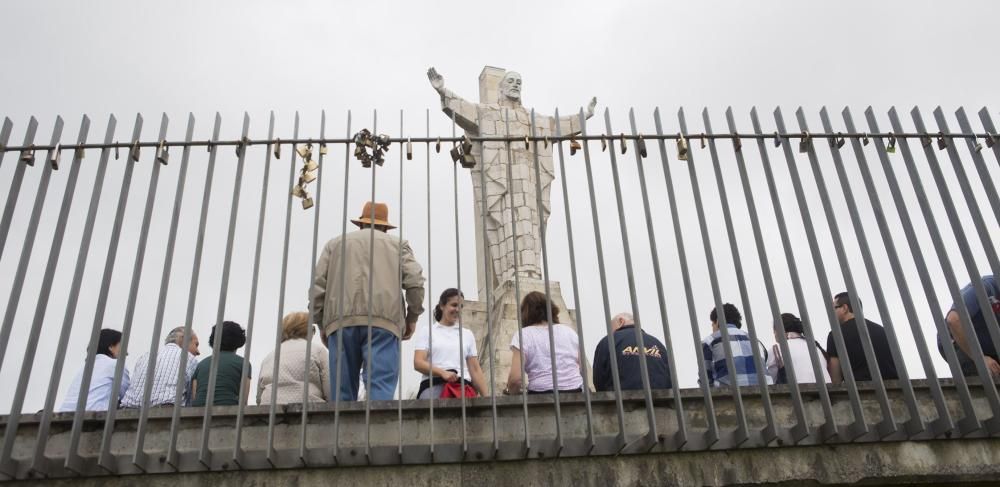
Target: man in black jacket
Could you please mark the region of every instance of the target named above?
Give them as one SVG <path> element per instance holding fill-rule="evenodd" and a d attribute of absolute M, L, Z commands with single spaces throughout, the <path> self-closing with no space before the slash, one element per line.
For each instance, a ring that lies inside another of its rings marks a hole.
<path fill-rule="evenodd" d="M 645 355 L 651 389 L 668 389 L 672 387 L 666 347 L 655 337 L 643 331 L 643 343 L 645 350 L 641 351 L 636 338 L 633 316 L 628 313 L 621 313 L 612 318 L 611 324 L 614 331 L 614 354 L 617 364 L 621 390 L 638 390 L 643 388 L 638 357 Z M 597 346 L 594 357 L 593 374 L 594 385 L 597 391 L 612 391 L 614 387 L 608 342 L 608 337 L 604 337 Z"/>

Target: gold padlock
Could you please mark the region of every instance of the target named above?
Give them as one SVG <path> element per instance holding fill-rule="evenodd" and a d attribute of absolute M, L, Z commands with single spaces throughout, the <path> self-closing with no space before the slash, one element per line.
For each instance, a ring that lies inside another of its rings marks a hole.
<path fill-rule="evenodd" d="M 165 140 L 161 140 L 161 141 L 157 149 L 156 161 L 163 165 L 167 165 L 169 159 L 169 155 Z"/>
<path fill-rule="evenodd" d="M 570 142 L 570 154 L 571 156 L 575 155 L 576 152 L 582 149 L 582 145 L 577 141 L 575 139 L 571 139 Z"/>
<path fill-rule="evenodd" d="M 678 134 L 677 145 L 677 156 L 678 160 L 683 161 L 688 161 L 689 150 L 687 141 L 682 134 Z"/>
<path fill-rule="evenodd" d="M 309 209 L 314 205 L 313 200 L 311 197 L 305 197 L 302 202 L 302 206 L 304 210 L 308 210 Z"/>
<path fill-rule="evenodd" d="M 305 197 L 306 194 L 304 190 L 301 186 L 302 185 L 295 185 L 292 189 L 291 194 L 292 196 L 299 197 Z"/>
<path fill-rule="evenodd" d="M 310 183 L 316 179 L 317 175 L 316 171 L 307 171 L 303 173 L 302 177 L 302 181 L 305 183 Z"/>
<path fill-rule="evenodd" d="M 307 159 L 311 158 L 311 144 L 306 145 L 299 145 L 296 149 L 296 151 L 301 158 Z"/>
<path fill-rule="evenodd" d="M 303 167 L 303 171 L 312 171 L 318 168 L 320 166 L 315 161 L 311 160 L 307 160 Z"/>
<path fill-rule="evenodd" d="M 321 143 L 320 145 L 320 149 L 319 151 L 320 155 L 327 155 L 328 153 L 328 149 L 326 143 Z"/>

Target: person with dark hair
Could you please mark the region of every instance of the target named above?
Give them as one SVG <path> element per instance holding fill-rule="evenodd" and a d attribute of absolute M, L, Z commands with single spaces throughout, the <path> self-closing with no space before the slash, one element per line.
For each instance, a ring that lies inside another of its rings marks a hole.
<path fill-rule="evenodd" d="M 112 329 L 101 329 L 85 409 L 87 411 L 106 411 L 108 408 L 116 364 L 116 360 L 119 356 L 122 333 Z M 68 388 L 63 402 L 56 412 L 72 412 L 76 410 L 80 389 L 82 383 L 83 369 L 81 368 L 77 373 Z M 127 369 L 124 369 L 118 396 L 112 405 L 116 409 L 118 404 L 129 388 L 130 384 L 130 377 Z"/>
<path fill-rule="evenodd" d="M 281 322 L 281 339 L 277 375 L 274 374 L 274 366 L 275 351 L 270 352 L 261 363 L 257 391 L 257 405 L 270 405 L 272 388 L 277 388 L 275 403 L 280 404 L 301 403 L 303 399 L 303 389 L 308 388 L 308 401 L 313 402 L 326 402 L 330 397 L 330 376 L 328 350 L 317 332 L 313 331 L 308 361 L 306 351 L 311 327 L 316 328 L 309 323 L 309 313 L 302 311 L 288 313 Z"/>
<path fill-rule="evenodd" d="M 772 348 L 772 352 L 767 362 L 766 369 L 767 375 L 777 384 L 788 384 L 787 373 L 787 367 L 791 366 L 794 371 L 797 383 L 815 383 L 816 379 L 811 360 L 802 322 L 798 317 L 790 313 L 782 313 L 781 317 L 789 351 L 790 357 L 783 357 L 777 343 Z M 822 378 L 824 382 L 829 383 L 830 377 L 825 367 L 821 367 Z M 823 366 L 827 360 L 825 351 L 818 343 L 814 342 L 816 347 L 823 355 Z M 775 337 L 776 343 L 779 339 L 776 333 Z"/>
<path fill-rule="evenodd" d="M 741 386 L 758 385 L 757 370 L 753 356 L 753 344 L 747 332 L 742 329 L 742 316 L 738 309 L 731 303 L 725 303 L 723 307 L 724 319 L 728 333 L 735 369 L 732 373 L 736 378 L 736 383 Z M 730 372 L 727 367 L 725 357 L 725 349 L 717 313 L 717 309 L 713 306 L 709 316 L 713 332 L 702 340 L 702 348 L 708 381 L 711 386 L 731 385 Z M 761 356 L 766 360 L 767 355 L 766 350 L 761 345 Z M 769 384 L 771 379 L 765 376 Z"/>
<path fill-rule="evenodd" d="M 603 337 L 595 349 L 593 369 L 594 386 L 597 391 L 613 391 L 614 387 L 611 364 L 612 358 L 616 361 L 619 380 L 621 390 L 638 390 L 644 388 L 641 377 L 641 363 L 639 357 L 645 358 L 651 389 L 670 389 L 672 385 L 666 347 L 654 336 L 642 331 L 644 351 L 640 349 L 636 334 L 634 319 L 632 314 L 623 312 L 615 316 L 611 321 L 613 332 L 614 358 L 609 350 L 608 336 Z"/>
<path fill-rule="evenodd" d="M 975 340 L 979 344 L 986 367 L 993 378 L 1000 377 L 1000 358 L 990 336 L 987 317 L 990 312 L 1000 322 L 1000 284 L 994 275 L 986 275 L 981 278 L 990 309 L 985 310 L 980 306 L 972 282 L 960 290 L 961 298 L 969 313 L 975 335 Z M 971 339 L 966 334 L 961 324 L 959 314 L 955 302 L 945 317 L 950 335 L 947 339 L 953 341 L 957 347 L 957 355 L 964 376 L 973 376 L 977 375 L 975 363 L 972 359 L 974 353 L 970 345 Z M 943 356 L 942 337 L 938 336 L 938 347 Z"/>
<path fill-rule="evenodd" d="M 390 400 L 394 398 L 400 370 L 400 341 L 409 339 L 414 333 L 419 316 L 423 312 L 424 280 L 421 269 L 407 240 L 386 233 L 395 227 L 388 221 L 389 209 L 385 203 L 366 202 L 359 218 L 351 220 L 359 229 L 328 241 L 315 267 L 315 277 L 309 292 L 311 323 L 319 324 L 328 343 L 330 369 L 335 372 L 331 375 L 331 389 L 339 400 L 357 401 L 363 367 L 368 382 L 366 388 L 368 397 L 373 400 Z"/>
<path fill-rule="evenodd" d="M 871 381 L 872 377 L 864 351 L 859 330 L 860 320 L 856 318 L 847 292 L 842 292 L 833 297 L 833 305 L 835 314 L 840 324 L 847 353 L 853 374 L 856 381 Z M 883 380 L 893 380 L 899 377 L 892 357 L 887 336 L 884 329 L 881 325 L 870 320 L 866 319 L 864 323 L 870 337 L 873 350 L 877 362 L 877 366 Z M 828 369 L 832 382 L 836 384 L 843 381 L 843 374 L 840 359 L 842 352 L 837 349 L 832 330 L 827 338 L 828 362 Z M 856 305 L 861 306 L 860 300 L 856 300 Z"/>
<path fill-rule="evenodd" d="M 427 327 L 420 327 L 414 336 L 414 354 L 413 365 L 415 370 L 424 374 L 418 393 L 418 399 L 445 397 L 455 397 L 447 393 L 457 386 L 461 394 L 470 395 L 462 389 L 471 386 L 481 396 L 487 392 L 485 378 L 479 361 L 474 333 L 460 325 L 461 312 L 464 305 L 464 296 L 461 291 L 455 288 L 449 288 L 442 293 L 434 310 L 435 323 Z"/>
<path fill-rule="evenodd" d="M 219 326 L 213 326 L 209 339 L 209 345 L 213 347 L 216 339 L 221 339 L 219 346 L 220 353 L 209 357 L 199 362 L 192 380 L 191 388 L 194 392 L 192 406 L 206 406 L 212 364 L 218 358 L 218 362 L 213 401 L 213 405 L 239 405 L 241 385 L 244 401 L 248 395 L 250 387 L 251 369 L 248 363 L 246 377 L 242 376 L 244 358 L 234 352 L 246 343 L 246 333 L 242 326 L 232 321 L 224 321 L 221 328 L 221 337 L 216 336 Z"/>
<path fill-rule="evenodd" d="M 171 330 L 164 339 L 164 348 L 157 353 L 154 364 L 150 364 L 150 356 L 148 352 L 141 355 L 135 365 L 132 376 L 134 380 L 129 390 L 121 400 L 121 408 L 142 408 L 146 386 L 150 387 L 148 406 L 155 408 L 175 405 L 181 357 L 183 353 L 188 353 L 183 379 L 183 386 L 180 406 L 186 406 L 190 404 L 192 390 L 191 381 L 198 363 L 197 357 L 199 354 L 199 337 L 192 329 L 188 340 L 185 336 L 185 326 L 178 326 Z M 186 342 L 187 350 L 182 349 Z M 147 386 L 147 375 L 150 381 Z"/>
<path fill-rule="evenodd" d="M 528 394 L 551 393 L 553 389 L 552 349 L 554 349 L 557 379 L 560 392 L 581 392 L 584 384 L 580 371 L 579 343 L 577 334 L 571 327 L 559 323 L 559 309 L 555 304 L 551 304 L 551 329 L 548 317 L 548 299 L 544 293 L 534 291 L 529 293 L 523 298 L 520 309 L 521 324 L 524 343 L 520 342 L 519 334 L 515 332 L 511 342 L 512 360 L 505 393 L 518 394 L 524 385 L 521 373 L 521 364 L 523 359 L 525 374 L 527 378 L 527 390 Z M 551 348 L 549 334 L 551 330 L 553 337 Z"/>

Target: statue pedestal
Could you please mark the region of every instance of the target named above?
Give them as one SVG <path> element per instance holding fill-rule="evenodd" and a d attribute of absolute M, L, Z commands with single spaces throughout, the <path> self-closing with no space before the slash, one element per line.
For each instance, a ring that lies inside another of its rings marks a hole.
<path fill-rule="evenodd" d="M 520 300 L 531 291 L 545 292 L 544 281 L 524 278 L 519 281 L 519 296 L 515 295 L 515 282 L 509 280 L 500 285 L 490 297 L 493 302 L 493 312 L 490 318 L 493 336 L 489 335 L 487 302 L 466 300 L 462 315 L 462 325 L 475 334 L 480 362 L 488 383 L 491 373 L 495 381 L 495 394 L 500 395 L 505 388 L 511 364 L 510 343 L 519 326 L 518 319 Z M 549 281 L 549 288 L 552 304 L 560 309 L 559 322 L 576 329 L 575 310 L 569 310 L 562 296 L 560 284 L 555 281 Z M 580 358 L 590 370 L 585 356 Z M 592 383 L 588 373 L 588 384 Z M 493 358 L 491 362 L 491 348 Z"/>

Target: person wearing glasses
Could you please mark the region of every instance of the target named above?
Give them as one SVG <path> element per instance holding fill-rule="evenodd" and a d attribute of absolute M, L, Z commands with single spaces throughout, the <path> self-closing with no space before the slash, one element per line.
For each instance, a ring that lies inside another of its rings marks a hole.
<path fill-rule="evenodd" d="M 840 351 L 836 346 L 832 331 L 828 334 L 827 347 L 829 356 L 828 363 L 828 369 L 831 380 L 834 384 L 842 382 L 844 377 L 840 358 L 845 352 L 849 360 L 853 374 L 856 381 L 871 381 L 872 377 L 864 351 L 859 331 L 859 327 L 863 324 L 866 328 L 871 339 L 872 348 L 877 361 L 877 366 L 883 380 L 893 380 L 899 377 L 892 357 L 888 340 L 884 328 L 879 324 L 867 319 L 862 322 L 856 318 L 847 292 L 841 292 L 833 298 L 834 311 L 840 325 L 844 340 L 846 351 Z M 856 300 L 857 305 L 861 307 L 861 302 Z"/>

